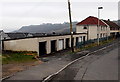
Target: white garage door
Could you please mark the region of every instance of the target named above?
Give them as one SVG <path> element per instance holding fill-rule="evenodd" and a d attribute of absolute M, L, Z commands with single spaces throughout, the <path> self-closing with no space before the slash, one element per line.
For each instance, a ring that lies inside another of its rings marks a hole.
<path fill-rule="evenodd" d="M 82 37 L 79 37 L 78 42 L 82 42 Z"/>
<path fill-rule="evenodd" d="M 64 48 L 64 40 L 62 39 L 60 40 L 59 41 L 59 50 L 63 50 Z"/>

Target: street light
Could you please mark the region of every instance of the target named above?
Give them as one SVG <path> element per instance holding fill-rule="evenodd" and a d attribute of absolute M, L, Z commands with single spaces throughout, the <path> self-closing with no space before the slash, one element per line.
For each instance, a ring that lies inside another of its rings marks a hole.
<path fill-rule="evenodd" d="M 2 33 L 1 31 L 0 38 L 0 56 L 2 53 Z"/>
<path fill-rule="evenodd" d="M 100 30 L 100 26 L 99 28 L 100 24 L 100 19 L 99 21 L 100 15 L 100 9 L 103 9 L 103 7 L 98 7 L 98 30 L 97 28 L 98 32 L 97 38 L 98 44 L 99 46 L 99 42 Z"/>

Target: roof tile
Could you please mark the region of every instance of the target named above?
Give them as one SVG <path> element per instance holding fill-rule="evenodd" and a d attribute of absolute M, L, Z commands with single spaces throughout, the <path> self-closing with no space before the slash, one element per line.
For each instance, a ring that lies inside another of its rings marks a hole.
<path fill-rule="evenodd" d="M 76 24 L 79 25 L 98 25 L 98 18 L 97 17 L 89 16 L 89 17 L 82 21 Z M 100 20 L 100 25 L 105 26 L 106 26 L 105 22 L 104 24 L 100 19 L 99 22 Z"/>

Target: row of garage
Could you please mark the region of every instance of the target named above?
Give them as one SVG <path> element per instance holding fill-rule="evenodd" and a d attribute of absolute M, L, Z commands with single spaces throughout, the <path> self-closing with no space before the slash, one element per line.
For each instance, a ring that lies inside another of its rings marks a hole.
<path fill-rule="evenodd" d="M 3 41 L 4 46 L 4 50 L 19 51 L 33 51 L 38 52 L 39 56 L 48 54 L 58 51 L 70 48 L 71 46 L 71 35 L 59 35 L 55 36 L 56 35 L 52 36 L 47 36 L 43 37 L 45 36 L 39 37 L 35 37 L 31 38 L 33 37 L 30 38 L 18 39 L 11 40 L 11 39 Z M 83 42 L 87 39 L 86 34 L 75 34 L 73 35 L 74 39 L 73 41 L 75 47 L 78 42 L 82 42 L 83 40 Z"/>
<path fill-rule="evenodd" d="M 50 44 L 51 49 L 50 53 L 51 53 L 62 50 L 67 49 L 69 49 L 71 46 L 71 38 L 68 38 L 64 39 L 59 39 L 58 41 L 56 40 L 51 40 L 50 42 L 51 46 Z M 45 42 L 39 42 L 39 56 L 42 55 L 48 54 L 47 53 L 47 48 L 46 44 L 47 46 L 47 41 L 43 41 Z M 84 42 L 86 40 L 85 36 L 81 36 L 79 37 L 75 37 L 73 41 L 74 41 L 73 44 L 74 42 L 74 47 L 77 46 L 78 41 L 79 42 L 83 42 L 82 41 Z"/>

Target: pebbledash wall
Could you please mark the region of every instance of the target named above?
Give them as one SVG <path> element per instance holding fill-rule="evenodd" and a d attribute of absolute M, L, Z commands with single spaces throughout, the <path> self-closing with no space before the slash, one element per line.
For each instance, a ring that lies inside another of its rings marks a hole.
<path fill-rule="evenodd" d="M 51 46 L 51 41 L 55 40 L 56 42 L 56 51 L 62 50 L 60 49 L 60 45 L 62 45 L 64 50 L 65 48 L 66 50 L 66 39 L 69 38 L 69 47 L 71 47 L 71 36 L 69 35 L 60 35 L 58 36 L 51 36 L 39 37 L 29 38 L 21 39 L 11 40 L 7 40 L 3 41 L 4 45 L 4 50 L 19 51 L 34 51 L 38 52 L 39 55 L 39 50 L 40 46 L 39 43 L 42 42 L 46 42 L 46 47 L 45 45 L 46 49 L 46 54 L 50 54 L 51 52 L 51 48 L 52 44 Z M 82 42 L 83 40 L 83 38 L 84 36 L 86 41 L 87 39 L 87 35 L 84 33 L 80 33 L 82 34 L 75 34 L 73 35 L 74 39 L 74 46 L 76 46 L 76 42 Z M 61 40 L 63 40 L 63 45 L 58 42 Z"/>
<path fill-rule="evenodd" d="M 110 36 L 110 29 L 109 25 L 102 20 L 100 20 L 96 17 L 90 16 L 88 17 L 82 21 L 77 24 L 76 25 L 76 33 L 87 33 L 88 35 L 88 40 L 91 39 L 96 39 L 98 36 L 99 33 L 99 38 L 103 38 L 109 36 Z M 99 28 L 98 25 L 98 19 L 99 21 Z"/>
<path fill-rule="evenodd" d="M 88 33 L 88 40 L 91 39 L 96 39 L 97 38 L 98 30 L 97 32 L 98 28 L 97 25 L 86 25 L 88 26 L 84 25 L 77 25 L 76 28 L 76 33 Z M 99 34 L 100 38 L 101 38 L 105 37 L 110 36 L 110 30 L 109 26 L 105 27 L 103 28 L 105 29 L 101 29 L 101 25 L 99 31 L 100 36 Z M 84 27 L 87 27 L 87 29 L 84 29 Z M 103 27 L 103 26 L 102 25 L 102 27 Z M 93 28 L 94 28 L 94 29 L 93 30 Z"/>

